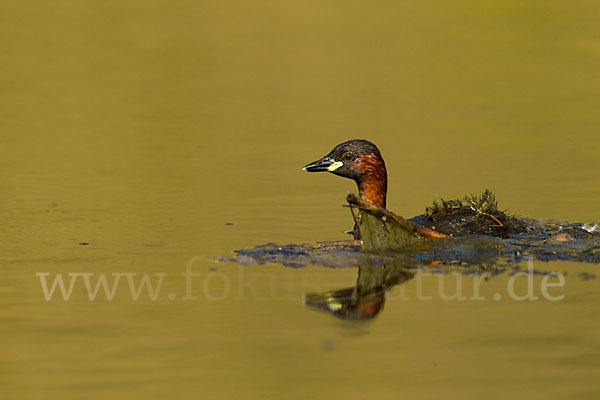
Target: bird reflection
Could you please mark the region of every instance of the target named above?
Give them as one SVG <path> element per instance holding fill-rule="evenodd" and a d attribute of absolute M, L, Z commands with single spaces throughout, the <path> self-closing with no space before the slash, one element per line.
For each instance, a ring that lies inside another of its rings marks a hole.
<path fill-rule="evenodd" d="M 403 262 L 401 258 L 382 262 L 376 259 L 365 257 L 361 257 L 359 261 L 357 282 L 355 287 L 343 288 L 321 293 L 305 293 L 304 302 L 305 306 L 311 309 L 325 312 L 344 320 L 370 320 L 377 316 L 383 309 L 386 298 L 386 291 L 395 286 L 403 284 L 414 277 L 417 269 L 409 266 L 408 262 Z"/>

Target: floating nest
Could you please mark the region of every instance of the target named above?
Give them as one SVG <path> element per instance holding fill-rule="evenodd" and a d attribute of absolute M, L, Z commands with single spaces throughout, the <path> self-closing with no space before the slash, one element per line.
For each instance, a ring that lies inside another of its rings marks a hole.
<path fill-rule="evenodd" d="M 467 195 L 463 199 L 453 200 L 446 200 L 442 199 L 434 201 L 432 205 L 427 207 L 423 215 L 412 218 L 410 221 L 438 232 L 453 236 L 484 235 L 502 237 L 530 232 L 534 229 L 527 221 L 509 213 L 505 210 L 500 210 L 495 196 L 491 191 L 486 189 L 482 195 Z"/>
<path fill-rule="evenodd" d="M 487 190 L 479 196 L 471 195 L 459 200 L 440 200 L 427 207 L 424 214 L 407 220 L 392 212 L 365 201 L 351 193 L 346 198 L 360 236 L 361 241 L 322 242 L 315 246 L 311 244 L 293 245 L 280 245 L 272 243 L 238 251 L 235 257 L 227 256 L 218 259 L 246 264 L 273 262 L 296 268 L 311 264 L 333 267 L 355 266 L 362 255 L 377 256 L 382 263 L 401 260 L 404 265 L 416 266 L 439 261 L 445 265 L 458 263 L 462 265 L 513 264 L 532 257 L 541 261 L 564 260 L 600 263 L 600 230 L 597 225 L 586 225 L 582 223 L 521 218 L 500 209 L 493 193 Z"/>

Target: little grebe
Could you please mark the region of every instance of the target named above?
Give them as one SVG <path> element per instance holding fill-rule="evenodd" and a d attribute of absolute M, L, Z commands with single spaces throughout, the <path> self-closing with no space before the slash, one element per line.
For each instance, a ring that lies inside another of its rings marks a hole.
<path fill-rule="evenodd" d="M 435 237 L 450 235 L 477 235 L 506 236 L 510 234 L 523 233 L 531 230 L 531 224 L 524 220 L 498 210 L 495 198 L 490 191 L 486 190 L 480 198 L 469 197 L 464 200 L 446 202 L 442 200 L 441 206 L 435 202 L 433 208 L 426 208 L 427 213 L 408 220 L 422 228 L 418 233 L 424 236 Z M 387 174 L 385 164 L 380 152 L 374 144 L 368 141 L 355 139 L 337 145 L 324 157 L 305 166 L 303 170 L 310 172 L 328 172 L 354 180 L 358 186 L 360 198 L 382 208 L 386 208 L 387 180 Z M 356 240 L 360 237 L 356 225 L 353 233 Z"/>

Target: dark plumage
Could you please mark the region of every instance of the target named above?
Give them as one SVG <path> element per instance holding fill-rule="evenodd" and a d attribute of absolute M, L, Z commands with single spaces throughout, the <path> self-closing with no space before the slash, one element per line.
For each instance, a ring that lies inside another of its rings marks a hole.
<path fill-rule="evenodd" d="M 355 139 L 340 144 L 336 146 L 326 155 L 320 159 L 305 166 L 303 170 L 310 172 L 330 172 L 336 175 L 352 179 L 356 182 L 359 190 L 359 194 L 362 199 L 384 208 L 386 207 L 387 182 L 387 173 L 384 161 L 378 148 L 372 143 L 366 140 Z"/>

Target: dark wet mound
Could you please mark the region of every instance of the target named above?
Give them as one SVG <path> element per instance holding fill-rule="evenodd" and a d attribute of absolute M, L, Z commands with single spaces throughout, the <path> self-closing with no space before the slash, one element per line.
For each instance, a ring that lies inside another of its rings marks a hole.
<path fill-rule="evenodd" d="M 431 206 L 427 207 L 424 214 L 410 219 L 411 222 L 451 236 L 485 235 L 492 236 L 507 237 L 512 234 L 528 233 L 534 229 L 526 221 L 499 209 L 497 200 L 491 191 L 487 190 L 480 196 L 472 195 L 466 196 L 462 199 L 449 201 L 442 199 L 433 202 Z"/>
<path fill-rule="evenodd" d="M 325 266 L 330 268 L 356 266 L 361 253 L 360 241 L 340 241 L 338 242 L 323 242 L 319 243 L 315 246 L 310 244 L 295 244 L 281 245 L 274 243 L 270 243 L 263 245 L 259 245 L 252 248 L 236 250 L 236 255 L 232 256 L 216 257 L 221 261 L 234 261 L 243 265 L 274 263 L 281 264 L 288 267 L 297 268 L 304 267 L 311 264 Z"/>

